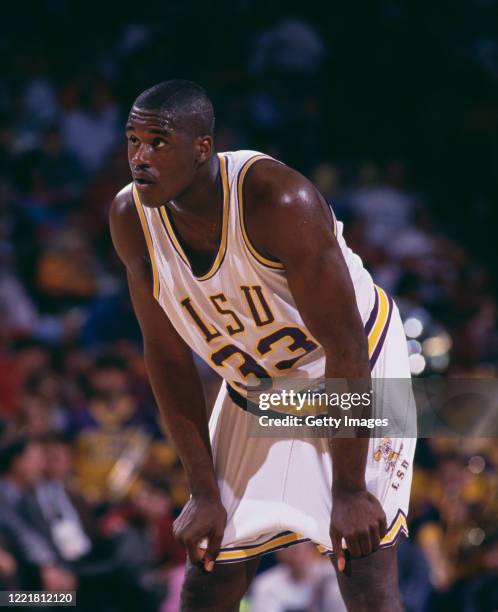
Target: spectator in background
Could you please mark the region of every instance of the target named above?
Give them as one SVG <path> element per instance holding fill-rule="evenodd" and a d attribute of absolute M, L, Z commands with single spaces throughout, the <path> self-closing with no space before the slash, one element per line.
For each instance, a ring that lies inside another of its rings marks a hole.
<path fill-rule="evenodd" d="M 27 119 L 36 126 L 45 126 L 56 119 L 59 109 L 55 85 L 47 75 L 49 64 L 43 48 L 35 43 L 26 49 L 22 59 L 24 64 L 23 68 L 27 77 L 21 96 L 23 113 Z"/>
<path fill-rule="evenodd" d="M 340 594 L 335 572 L 329 559 L 320 558 L 313 543 L 305 542 L 277 551 L 276 556 L 280 564 L 268 570 L 256 577 L 251 588 L 250 607 L 251 612 L 326 612 L 330 611 L 341 612 L 347 610 Z"/>
<path fill-rule="evenodd" d="M 498 532 L 496 532 L 482 543 L 482 553 L 479 564 L 471 580 L 463 585 L 461 596 L 463 599 L 462 612 L 480 612 L 485 611 L 498 610 Z"/>
<path fill-rule="evenodd" d="M 0 450 L 0 502 L 2 510 L 0 514 L 0 532 L 7 541 L 19 562 L 19 584 L 26 589 L 63 590 L 73 590 L 76 586 L 76 579 L 73 573 L 64 566 L 51 539 L 40 522 L 34 491 L 35 486 L 40 480 L 44 466 L 43 447 L 40 442 L 23 438 L 16 438 L 5 441 Z"/>
<path fill-rule="evenodd" d="M 121 133 L 120 118 L 118 106 L 112 96 L 107 83 L 102 79 L 84 75 L 83 77 L 68 84 L 62 94 L 61 126 L 64 145 L 66 149 L 74 154 L 89 174 L 95 173 L 105 161 L 115 145 Z"/>
<path fill-rule="evenodd" d="M 24 392 L 21 397 L 18 409 L 18 427 L 27 436 L 41 438 L 56 432 L 63 432 L 68 430 L 69 424 L 69 417 L 60 400 L 60 379 L 52 369 L 43 369 L 34 373 L 26 382 L 24 386 Z"/>
<path fill-rule="evenodd" d="M 154 438 L 159 436 L 155 407 L 140 402 L 131 390 L 132 376 L 125 359 L 115 354 L 100 356 L 87 374 L 86 389 L 87 395 L 85 407 L 72 412 L 73 428 L 77 432 L 76 447 L 76 472 L 80 486 L 85 496 L 94 502 L 118 499 L 127 494 L 134 481 L 137 472 L 147 459 Z"/>
<path fill-rule="evenodd" d="M 3 334 L 9 338 L 19 337 L 32 332 L 38 320 L 38 315 L 34 305 L 22 284 L 12 268 L 13 267 L 4 260 L 0 252 L 0 317 L 3 323 Z"/>
<path fill-rule="evenodd" d="M 48 403 L 41 397 L 34 395 L 24 394 L 20 400 L 17 417 L 18 429 L 24 435 L 30 438 L 41 438 L 50 434 L 55 428 L 54 416 Z"/>
<path fill-rule="evenodd" d="M 86 237 L 75 229 L 66 229 L 58 234 L 54 241 L 46 245 L 39 259 L 37 267 L 37 287 L 45 307 L 53 312 L 58 312 L 71 306 L 88 303 L 96 294 L 98 288 L 97 265 L 96 258 Z"/>
<path fill-rule="evenodd" d="M 44 441 L 45 453 L 45 463 L 43 477 L 35 486 L 35 495 L 43 517 L 60 556 L 68 562 L 77 561 L 89 554 L 92 547 L 91 539 L 88 534 L 92 529 L 88 525 L 84 525 L 83 516 L 89 519 L 89 512 L 77 494 L 68 487 L 68 482 L 72 469 L 71 452 L 64 438 L 52 436 Z"/>
<path fill-rule="evenodd" d="M 352 191 L 350 197 L 350 206 L 353 213 L 365 221 L 367 230 L 366 238 L 371 245 L 378 246 L 386 245 L 412 222 L 415 208 L 415 201 L 413 197 L 402 189 L 405 171 L 402 162 L 396 161 L 388 165 L 385 179 L 381 180 L 379 168 L 371 162 L 364 163 L 360 169 L 357 188 Z"/>
<path fill-rule="evenodd" d="M 254 77 L 253 92 L 249 99 L 249 113 L 252 120 L 251 134 L 262 150 L 290 164 L 296 164 L 306 171 L 310 168 L 321 152 L 323 144 L 319 118 L 320 98 L 323 83 L 320 78 L 326 51 L 324 42 L 316 28 L 302 19 L 294 18 L 285 18 L 256 35 L 250 54 L 249 70 Z"/>
<path fill-rule="evenodd" d="M 17 161 L 16 168 L 17 182 L 22 192 L 21 203 L 28 211 L 31 217 L 38 223 L 52 224 L 52 226 L 60 225 L 65 219 L 65 215 L 70 208 L 76 204 L 83 185 L 84 173 L 81 165 L 76 157 L 70 152 L 63 148 L 60 130 L 57 125 L 53 124 L 44 128 L 40 135 L 40 141 L 38 146 L 21 156 Z"/>
<path fill-rule="evenodd" d="M 132 573 L 138 576 L 142 587 L 148 591 L 151 598 L 155 600 L 160 607 L 161 612 L 178 612 L 180 603 L 180 593 L 185 571 L 185 549 L 173 537 L 173 521 L 169 482 L 163 478 L 152 478 L 145 476 L 141 481 L 130 502 L 110 512 L 103 520 L 104 527 L 107 533 L 121 534 L 121 557 L 125 559 Z"/>
<path fill-rule="evenodd" d="M 429 567 L 426 558 L 422 549 L 413 538 L 401 538 L 398 547 L 398 557 L 399 579 L 401 598 L 403 604 L 407 612 L 426 612 L 428 607 L 432 591 L 432 586 L 429 577 Z"/>
<path fill-rule="evenodd" d="M 90 507 L 84 500 L 71 481 L 72 471 L 72 451 L 66 439 L 60 436 L 52 436 L 45 441 L 45 462 L 44 477 L 36 484 L 35 495 L 40 511 L 40 517 L 56 548 L 59 555 L 78 579 L 78 605 L 90 611 L 99 610 L 107 610 L 110 603 L 118 603 L 119 609 L 133 612 L 141 605 L 146 594 L 140 586 L 134 575 L 128 572 L 117 552 L 117 544 L 113 540 L 101 536 Z"/>
<path fill-rule="evenodd" d="M 252 53 L 250 69 L 257 73 L 278 74 L 286 75 L 290 77 L 314 75 L 318 72 L 321 63 L 325 54 L 325 45 L 317 31 L 313 26 L 303 20 L 286 18 L 281 20 L 275 25 L 260 33 L 256 40 Z"/>
<path fill-rule="evenodd" d="M 27 337 L 18 340 L 10 345 L 10 349 L 0 354 L 0 406 L 4 415 L 14 415 L 17 411 L 24 387 L 33 374 L 40 370 L 49 368 L 51 360 L 50 351 L 41 341 L 31 337 Z"/>

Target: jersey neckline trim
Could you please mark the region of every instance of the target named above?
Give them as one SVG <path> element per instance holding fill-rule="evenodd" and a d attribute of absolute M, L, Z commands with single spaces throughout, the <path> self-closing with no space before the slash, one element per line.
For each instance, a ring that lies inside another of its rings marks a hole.
<path fill-rule="evenodd" d="M 239 219 L 242 235 L 246 246 L 254 258 L 261 264 L 269 268 L 276 270 L 283 270 L 284 266 L 279 262 L 268 258 L 259 253 L 250 241 L 245 225 L 244 217 L 243 194 L 243 190 L 244 180 L 248 170 L 254 163 L 263 159 L 273 159 L 266 154 L 256 154 L 245 162 L 239 172 L 237 179 L 237 189 L 239 213 Z"/>
<path fill-rule="evenodd" d="M 210 267 L 206 273 L 202 275 L 197 275 L 193 272 L 191 264 L 182 247 L 179 241 L 170 218 L 169 212 L 166 206 L 159 207 L 159 212 L 162 223 L 168 237 L 174 249 L 179 257 L 188 268 L 194 278 L 199 281 L 204 281 L 208 280 L 214 276 L 221 266 L 225 258 L 227 247 L 230 200 L 230 191 L 227 168 L 227 161 L 224 155 L 218 154 L 220 162 L 220 171 L 222 180 L 223 196 L 223 213 L 221 237 L 219 248 L 217 253 L 212 262 Z"/>

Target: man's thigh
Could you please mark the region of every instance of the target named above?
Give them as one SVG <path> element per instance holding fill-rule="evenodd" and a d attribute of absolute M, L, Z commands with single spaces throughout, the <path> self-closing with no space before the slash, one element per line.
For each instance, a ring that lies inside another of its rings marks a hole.
<path fill-rule="evenodd" d="M 337 572 L 336 555 L 330 557 L 337 574 L 339 587 L 346 606 L 349 612 L 361 612 L 375 610 L 375 612 L 401 612 L 402 608 L 400 600 L 398 581 L 397 545 L 381 549 L 366 557 L 354 558 L 348 555 L 345 572 Z"/>
<path fill-rule="evenodd" d="M 196 611 L 209 612 L 235 612 L 239 610 L 239 603 L 249 586 L 254 576 L 259 562 L 259 557 L 248 561 L 228 564 L 216 564 L 212 572 L 206 572 L 199 566 L 187 562 L 186 575 L 181 594 L 181 612 L 192 612 Z"/>

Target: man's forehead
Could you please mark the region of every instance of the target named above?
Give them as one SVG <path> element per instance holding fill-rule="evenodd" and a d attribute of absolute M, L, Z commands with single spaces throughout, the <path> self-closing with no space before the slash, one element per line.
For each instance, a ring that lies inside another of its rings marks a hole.
<path fill-rule="evenodd" d="M 154 111 L 141 109 L 133 106 L 128 116 L 127 127 L 137 124 L 144 128 L 159 128 L 166 131 L 171 132 L 175 130 L 177 126 L 172 113 L 165 111 Z"/>

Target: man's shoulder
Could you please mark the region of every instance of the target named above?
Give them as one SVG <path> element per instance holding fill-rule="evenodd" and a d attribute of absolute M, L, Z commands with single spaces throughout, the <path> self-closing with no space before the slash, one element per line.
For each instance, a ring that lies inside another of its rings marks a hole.
<path fill-rule="evenodd" d="M 289 226 L 293 225 L 298 234 L 306 224 L 310 224 L 318 209 L 324 206 L 321 196 L 313 183 L 298 171 L 273 158 L 263 156 L 250 166 L 239 194 L 243 219 L 249 239 L 260 254 L 279 261 L 278 244 L 290 244 Z"/>
<path fill-rule="evenodd" d="M 146 253 L 145 243 L 137 211 L 135 206 L 133 194 L 133 185 L 131 182 L 118 192 L 112 202 L 109 213 L 109 219 L 112 239 L 117 252 L 125 264 L 131 259 Z"/>
<path fill-rule="evenodd" d="M 115 196 L 111 204 L 110 212 L 110 216 L 129 213 L 129 211 L 135 208 L 134 204 L 133 191 L 133 183 L 129 183 L 122 188 Z"/>
<path fill-rule="evenodd" d="M 264 156 L 256 161 L 249 169 L 245 181 L 244 189 L 247 202 L 251 208 L 262 208 L 266 210 L 278 208 L 290 209 L 317 197 L 317 190 L 313 183 L 297 170 L 271 157 Z"/>
<path fill-rule="evenodd" d="M 135 225 L 138 221 L 138 216 L 134 200 L 133 189 L 133 183 L 129 183 L 120 190 L 115 196 L 111 204 L 109 212 L 109 218 L 111 226 L 111 231 L 116 230 L 126 230 L 129 224 Z"/>

